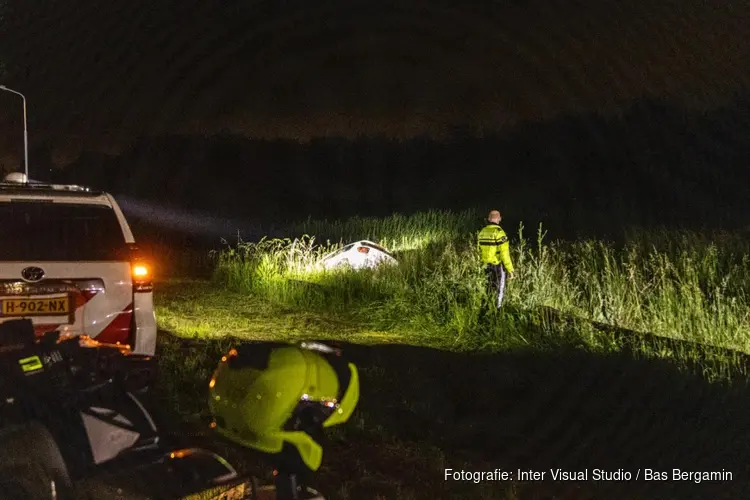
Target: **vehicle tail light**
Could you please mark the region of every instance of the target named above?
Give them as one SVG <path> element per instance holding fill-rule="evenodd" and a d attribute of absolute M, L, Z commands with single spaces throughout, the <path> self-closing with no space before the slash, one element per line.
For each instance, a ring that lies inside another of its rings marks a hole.
<path fill-rule="evenodd" d="M 150 269 L 147 265 L 141 262 L 133 263 L 131 268 L 134 291 L 137 292 L 151 292 L 153 289 L 153 282 Z"/>
<path fill-rule="evenodd" d="M 136 246 L 131 246 L 131 276 L 133 284 L 133 289 L 135 293 L 145 293 L 153 291 L 153 279 L 151 266 L 142 257 Z"/>
<path fill-rule="evenodd" d="M 149 271 L 147 265 L 140 263 L 142 264 L 134 264 L 132 268 L 132 273 L 134 278 L 141 279 L 149 277 Z"/>

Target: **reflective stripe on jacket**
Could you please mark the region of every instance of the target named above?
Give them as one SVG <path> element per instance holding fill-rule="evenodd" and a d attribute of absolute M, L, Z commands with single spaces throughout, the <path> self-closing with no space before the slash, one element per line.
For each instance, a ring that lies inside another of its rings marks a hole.
<path fill-rule="evenodd" d="M 482 263 L 497 265 L 502 263 L 507 272 L 514 272 L 512 262 L 510 256 L 508 237 L 500 226 L 494 223 L 490 223 L 479 232 L 477 240 L 481 253 Z"/>

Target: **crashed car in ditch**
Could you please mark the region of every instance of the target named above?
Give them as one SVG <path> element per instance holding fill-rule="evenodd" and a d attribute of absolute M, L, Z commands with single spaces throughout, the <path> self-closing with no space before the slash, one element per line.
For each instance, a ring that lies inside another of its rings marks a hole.
<path fill-rule="evenodd" d="M 325 269 L 329 270 L 350 267 L 355 270 L 366 269 L 372 269 L 382 265 L 397 265 L 398 263 L 393 254 L 381 246 L 368 240 L 361 240 L 349 244 L 338 250 L 327 255 L 320 260 L 319 265 Z"/>

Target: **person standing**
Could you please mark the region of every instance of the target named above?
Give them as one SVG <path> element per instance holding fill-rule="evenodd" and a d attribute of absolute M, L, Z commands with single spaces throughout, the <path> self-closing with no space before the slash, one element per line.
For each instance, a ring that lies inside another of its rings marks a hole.
<path fill-rule="evenodd" d="M 506 283 L 506 279 L 514 279 L 514 269 L 510 255 L 508 237 L 500 225 L 502 218 L 499 210 L 490 210 L 488 217 L 488 223 L 478 234 L 477 241 L 481 254 L 482 262 L 485 266 L 488 294 L 492 295 L 496 294 L 496 309 L 500 309 L 503 301 Z"/>

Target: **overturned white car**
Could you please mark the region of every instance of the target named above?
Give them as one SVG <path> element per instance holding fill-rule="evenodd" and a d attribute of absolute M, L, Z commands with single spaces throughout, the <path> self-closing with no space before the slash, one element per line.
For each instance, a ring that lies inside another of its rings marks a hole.
<path fill-rule="evenodd" d="M 389 251 L 373 242 L 365 240 L 361 240 L 347 245 L 337 251 L 333 252 L 322 258 L 319 264 L 326 269 L 334 269 L 349 266 L 355 270 L 379 267 L 381 264 L 396 265 L 398 262 Z"/>

